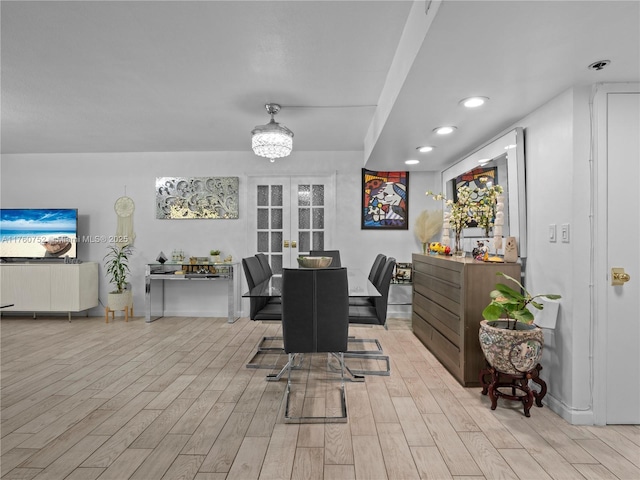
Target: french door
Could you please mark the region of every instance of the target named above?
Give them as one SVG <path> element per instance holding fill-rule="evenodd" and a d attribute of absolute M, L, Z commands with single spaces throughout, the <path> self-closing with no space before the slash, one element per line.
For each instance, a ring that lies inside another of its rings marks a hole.
<path fill-rule="evenodd" d="M 283 268 L 297 266 L 297 256 L 307 254 L 312 250 L 323 250 L 331 247 L 331 237 L 335 220 L 335 174 L 323 176 L 281 176 L 267 177 L 248 176 L 248 208 L 250 212 L 248 224 L 248 243 L 250 252 L 260 252 L 267 255 L 274 275 L 281 275 Z"/>

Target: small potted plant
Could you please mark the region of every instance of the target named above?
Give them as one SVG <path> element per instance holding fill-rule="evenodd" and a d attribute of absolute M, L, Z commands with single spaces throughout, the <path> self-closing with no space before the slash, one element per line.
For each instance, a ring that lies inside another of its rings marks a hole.
<path fill-rule="evenodd" d="M 212 249 L 211 251 L 210 249 L 211 262 L 214 263 L 219 263 L 221 262 L 221 258 L 220 257 L 221 251 L 216 249 Z"/>
<path fill-rule="evenodd" d="M 109 281 L 115 288 L 113 291 L 108 293 L 108 308 L 113 311 L 125 310 L 125 307 L 132 308 L 132 291 L 126 288 L 128 281 L 128 276 L 130 272 L 128 264 L 129 258 L 132 252 L 132 247 L 128 246 L 121 247 L 114 245 L 109 245 L 107 253 L 104 258 L 106 271 Z"/>
<path fill-rule="evenodd" d="M 539 310 L 543 310 L 543 304 L 535 299 L 543 298 L 554 300 L 562 297 L 556 294 L 545 294 L 531 295 L 518 281 L 502 272 L 496 273 L 520 288 L 517 290 L 502 283 L 496 284 L 495 289 L 490 293 L 491 301 L 485 308 L 482 313 L 484 320 L 480 324 L 479 341 L 486 359 L 497 371 L 509 374 L 516 374 L 528 371 L 535 367 L 541 357 L 544 339 L 542 330 L 533 323 L 534 317 L 531 311 L 527 307 L 531 306 Z"/>

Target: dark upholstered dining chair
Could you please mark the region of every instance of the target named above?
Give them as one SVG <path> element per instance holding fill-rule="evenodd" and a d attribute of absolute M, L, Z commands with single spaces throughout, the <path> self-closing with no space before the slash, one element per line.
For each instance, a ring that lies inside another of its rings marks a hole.
<path fill-rule="evenodd" d="M 250 297 L 250 312 L 249 316 L 251 320 L 281 320 L 282 312 L 279 304 L 270 303 L 268 297 Z M 248 286 L 250 290 L 260 283 L 269 279 L 264 270 L 258 258 L 254 256 L 245 258 L 242 261 L 244 271 Z"/>
<path fill-rule="evenodd" d="M 388 297 L 390 285 L 396 262 L 394 257 L 388 257 L 385 262 L 379 277 L 374 285 L 381 295 L 380 297 L 371 297 L 370 304 L 354 305 L 349 305 L 349 324 L 381 325 L 387 328 L 386 323 L 388 304 Z M 374 343 L 376 346 L 376 350 L 350 350 L 345 353 L 345 358 L 355 358 L 380 361 L 385 362 L 385 368 L 380 370 L 349 369 L 349 372 L 355 376 L 362 375 L 390 375 L 390 364 L 389 357 L 384 354 L 382 347 L 378 339 L 360 338 L 352 338 L 348 341 L 356 343 Z"/>
<path fill-rule="evenodd" d="M 375 259 L 370 271 L 369 276 L 369 280 L 375 285 L 380 278 L 383 269 L 386 262 L 387 258 L 384 254 L 378 254 Z"/>
<path fill-rule="evenodd" d="M 382 273 L 387 257 L 383 254 L 378 254 L 375 259 L 370 270 L 368 278 L 375 287 Z M 374 304 L 373 297 L 353 297 L 349 299 L 349 306 L 370 306 Z"/>
<path fill-rule="evenodd" d="M 280 302 L 270 302 L 268 297 L 250 297 L 250 309 L 249 316 L 251 320 L 281 321 L 282 317 L 282 306 Z M 265 272 L 257 256 L 242 258 L 242 263 L 249 290 L 252 290 L 257 285 L 270 278 Z M 267 342 L 282 341 L 282 336 L 263 336 L 257 347 L 256 353 L 246 365 L 247 368 L 256 368 L 275 369 L 275 365 L 255 361 L 259 354 L 280 354 L 284 353 L 282 346 L 265 346 Z M 282 375 L 283 371 L 282 369 L 278 376 Z"/>
<path fill-rule="evenodd" d="M 340 252 L 339 250 L 311 250 L 308 256 L 321 256 L 330 257 L 333 259 L 329 267 L 342 267 L 341 263 Z"/>
<path fill-rule="evenodd" d="M 396 261 L 394 257 L 389 257 L 386 261 L 377 282 L 373 282 L 376 288 L 381 295 L 378 297 L 371 297 L 372 305 L 362 305 L 350 306 L 349 319 L 350 323 L 381 325 L 386 327 L 386 321 L 388 302 L 388 295 Z"/>
<path fill-rule="evenodd" d="M 284 349 L 288 356 L 288 370 L 285 409 L 285 421 L 291 423 L 346 422 L 347 416 L 344 377 L 344 353 L 347 349 L 349 324 L 348 319 L 348 287 L 347 272 L 345 268 L 329 268 L 325 269 L 283 269 L 282 298 L 283 313 L 282 318 Z M 293 415 L 290 402 L 291 392 L 291 370 L 297 354 L 331 352 L 339 360 L 341 376 L 340 399 L 341 415 L 336 417 L 316 416 Z"/>
<path fill-rule="evenodd" d="M 263 253 L 258 253 L 254 256 L 259 260 L 259 262 L 262 267 L 264 272 L 267 277 L 271 277 L 273 274 L 270 264 L 269 264 L 267 256 Z"/>

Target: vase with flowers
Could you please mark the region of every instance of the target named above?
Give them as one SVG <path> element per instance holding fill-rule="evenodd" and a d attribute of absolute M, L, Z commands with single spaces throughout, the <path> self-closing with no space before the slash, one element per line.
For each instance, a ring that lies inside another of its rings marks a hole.
<path fill-rule="evenodd" d="M 486 237 L 490 237 L 490 230 L 494 225 L 499 204 L 498 200 L 503 191 L 503 186 L 491 184 L 480 188 L 475 189 L 474 194 L 477 199 L 473 207 L 474 210 L 473 215 L 478 227 L 483 229 Z"/>
<path fill-rule="evenodd" d="M 489 238 L 491 228 L 498 224 L 502 225 L 503 220 L 500 200 L 503 192 L 503 187 L 499 185 L 488 185 L 481 187 L 474 187 L 467 185 L 460 185 L 457 190 L 456 200 L 448 199 L 441 193 L 437 194 L 427 190 L 426 194 L 430 196 L 435 200 L 443 200 L 447 209 L 444 215 L 443 229 L 450 230 L 454 240 L 453 253 L 459 255 L 463 252 L 462 243 L 462 235 L 463 229 L 473 225 L 484 229 L 485 235 Z M 501 231 L 494 234 L 502 235 Z M 442 241 L 449 241 L 448 237 Z"/>
<path fill-rule="evenodd" d="M 452 249 L 455 255 L 460 256 L 464 253 L 462 245 L 462 233 L 463 229 L 469 226 L 470 222 L 475 219 L 475 196 L 477 189 L 469 187 L 468 185 L 458 187 L 456 200 L 448 199 L 441 193 L 437 194 L 427 190 L 426 194 L 430 196 L 435 200 L 443 200 L 447 209 L 444 216 L 443 228 L 451 230 L 454 238 L 454 245 Z M 446 242 L 448 240 L 442 239 Z"/>

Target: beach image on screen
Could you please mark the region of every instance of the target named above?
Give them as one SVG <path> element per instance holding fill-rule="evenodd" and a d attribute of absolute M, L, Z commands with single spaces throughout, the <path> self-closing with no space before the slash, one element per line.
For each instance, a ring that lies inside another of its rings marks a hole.
<path fill-rule="evenodd" d="M 1 209 L 0 214 L 0 257 L 7 258 L 51 258 L 68 256 L 72 258 L 76 258 L 77 238 L 77 210 L 73 209 Z"/>

